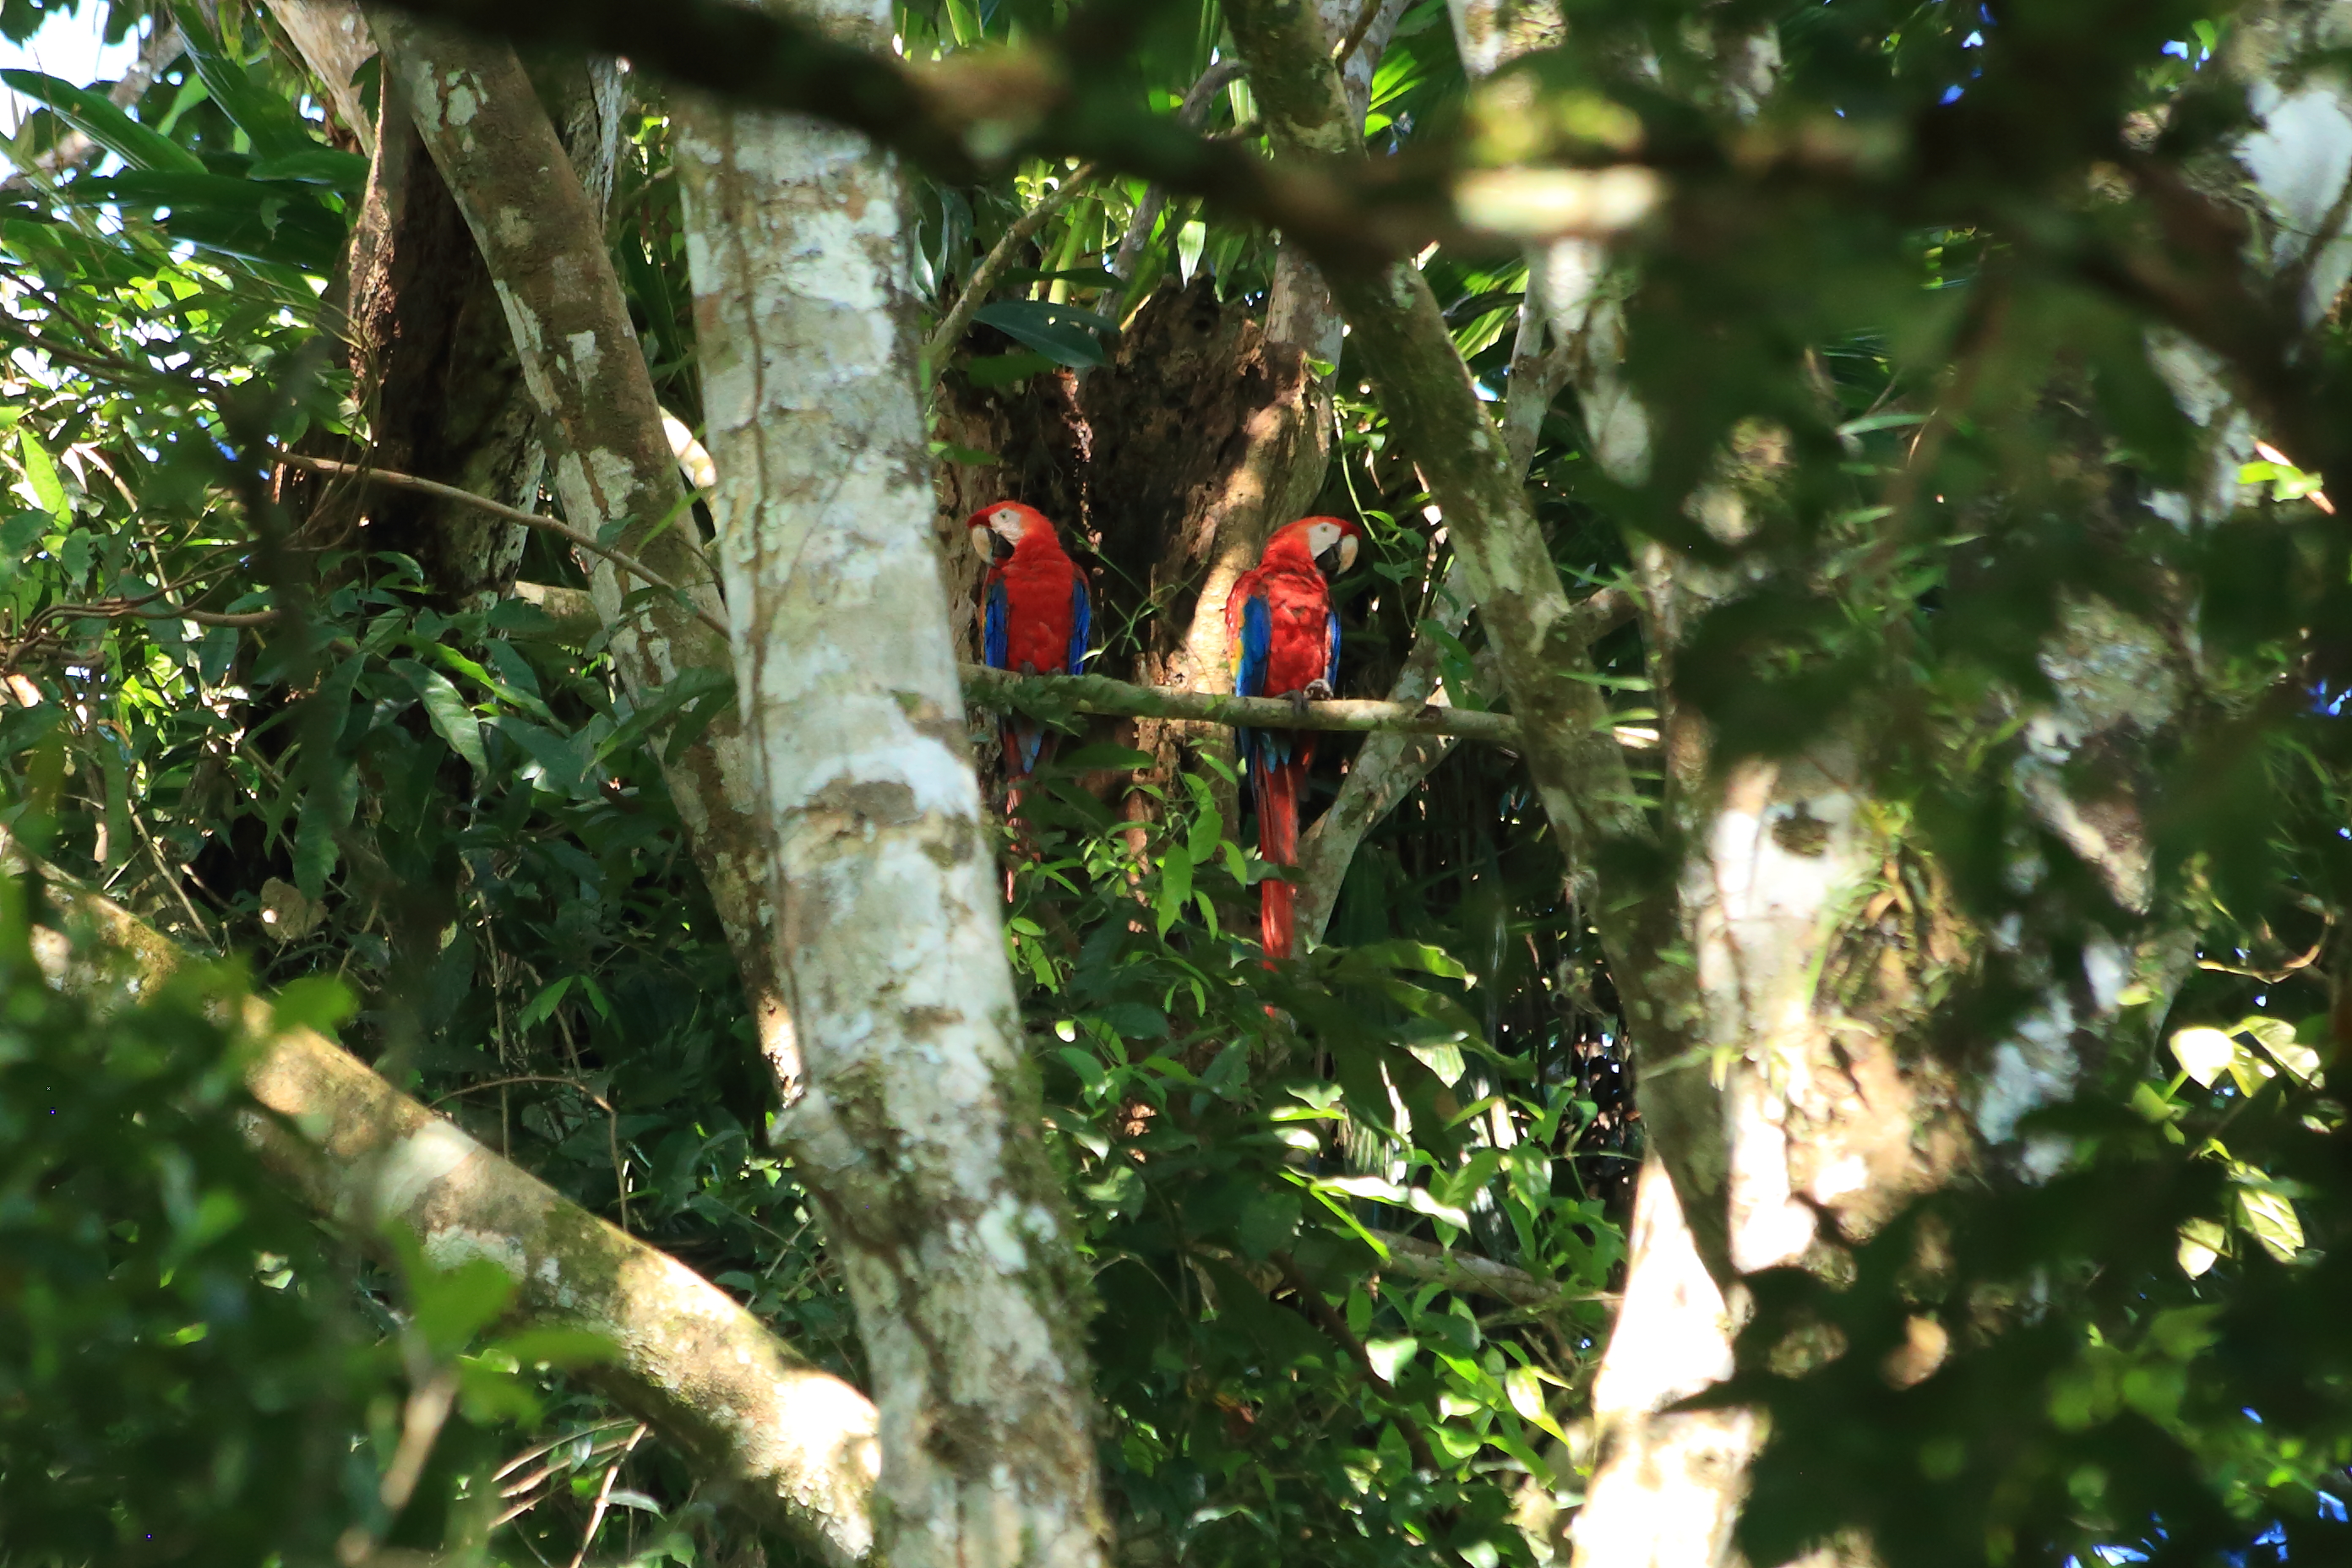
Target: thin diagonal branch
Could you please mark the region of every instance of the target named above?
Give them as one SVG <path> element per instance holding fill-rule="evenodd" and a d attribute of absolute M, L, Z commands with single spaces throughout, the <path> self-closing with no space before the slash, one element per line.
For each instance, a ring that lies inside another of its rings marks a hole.
<path fill-rule="evenodd" d="M 681 587 L 626 552 L 606 544 L 555 519 L 534 513 L 446 484 L 420 477 L 326 458 L 280 452 L 276 459 L 290 466 L 431 495 L 438 499 L 472 507 L 515 523 L 551 532 L 658 589 L 680 594 L 700 622 L 723 638 L 730 635 L 728 625 L 693 604 Z"/>

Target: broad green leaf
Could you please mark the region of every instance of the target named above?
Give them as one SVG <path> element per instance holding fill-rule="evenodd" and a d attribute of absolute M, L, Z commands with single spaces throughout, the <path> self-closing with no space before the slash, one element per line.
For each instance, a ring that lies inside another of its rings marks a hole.
<path fill-rule="evenodd" d="M 2229 1034 L 2212 1026 L 2196 1026 L 2174 1032 L 2168 1047 L 2182 1070 L 2201 1086 L 2210 1089 L 2241 1051 Z"/>
<path fill-rule="evenodd" d="M 29 489 L 39 506 L 58 524 L 71 524 L 72 515 L 69 500 L 53 459 L 27 425 L 17 430 L 17 446 L 21 466 Z"/>
<path fill-rule="evenodd" d="M 1528 1366 L 1517 1366 L 1507 1373 L 1503 1380 L 1505 1392 L 1513 1410 L 1556 1438 L 1565 1442 L 1568 1436 L 1556 1422 L 1547 1407 L 1541 1383 L 1535 1369 Z"/>
<path fill-rule="evenodd" d="M 0 69 L 0 83 L 48 108 L 102 147 L 117 154 L 135 169 L 204 172 L 204 163 L 195 154 L 132 119 L 103 96 L 33 69 Z"/>
<path fill-rule="evenodd" d="M 1160 864 L 1160 879 L 1156 908 L 1158 934 L 1164 937 L 1181 915 L 1192 889 L 1193 864 L 1189 855 L 1179 847 L 1164 856 Z"/>
<path fill-rule="evenodd" d="M 2280 1193 L 2265 1188 L 2242 1187 L 2237 1195 L 2241 1224 L 2274 1257 L 2283 1261 L 2292 1260 L 2304 1246 L 2305 1234 L 2292 1202 Z"/>
<path fill-rule="evenodd" d="M 242 62 L 229 56 L 203 13 L 191 0 L 174 0 L 173 8 L 187 55 L 213 101 L 246 134 L 257 153 L 264 159 L 282 158 L 325 150 L 313 139 L 306 123 L 284 97 L 256 83 Z"/>
<path fill-rule="evenodd" d="M 1366 1357 L 1372 1368 L 1383 1381 L 1393 1384 L 1399 1372 L 1412 1360 L 1420 1348 L 1417 1341 L 1410 1337 L 1389 1337 L 1368 1341 L 1365 1344 Z"/>
<path fill-rule="evenodd" d="M 1093 332 L 1097 330 L 1116 330 L 1116 323 L 1099 315 L 1066 305 L 1030 300 L 1003 300 L 983 305 L 974 312 L 973 320 L 995 328 L 1025 347 L 1061 365 L 1087 368 L 1103 365 L 1107 356 Z"/>
<path fill-rule="evenodd" d="M 489 766 L 483 744 L 480 723 L 448 678 L 411 658 L 390 660 L 390 667 L 415 688 L 433 730 L 475 770 L 478 780 L 488 774 Z"/>

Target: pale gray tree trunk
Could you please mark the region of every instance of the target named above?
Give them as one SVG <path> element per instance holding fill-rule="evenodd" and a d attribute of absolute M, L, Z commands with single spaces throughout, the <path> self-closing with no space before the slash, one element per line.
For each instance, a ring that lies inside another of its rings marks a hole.
<path fill-rule="evenodd" d="M 1867 802 L 1834 746 L 1791 767 L 1736 766 L 1721 787 L 1706 786 L 1705 737 L 1685 715 L 1669 720 L 1681 823 L 1703 850 L 1685 875 L 1683 908 L 1699 964 L 1708 1039 L 1738 1047 L 1644 1075 L 1641 1087 L 1655 1144 L 1716 1152 L 1679 1168 L 1716 1177 L 1673 1194 L 1721 1214 L 1721 1251 L 1705 1274 L 1689 1227 L 1667 1224 L 1666 1169 L 1654 1161 L 1644 1173 L 1624 1308 L 1593 1391 L 1601 1458 L 1574 1531 L 1578 1562 L 1592 1568 L 1708 1568 L 1731 1560 L 1730 1531 L 1761 1426 L 1739 1412 L 1662 1413 L 1693 1390 L 1693 1370 L 1727 1366 L 1741 1303 L 1732 1275 L 1798 1260 L 1815 1239 L 1819 1212 L 1862 1236 L 1906 1196 L 1980 1159 L 2030 1179 L 2052 1173 L 2067 1156 L 2063 1144 L 2020 1142 L 2020 1121 L 2077 1090 L 2086 1031 L 2142 1047 L 2191 955 L 2187 934 L 2150 902 L 2151 858 L 2141 819 L 2152 746 L 2178 724 L 2196 670 L 2183 666 L 2176 630 L 2138 622 L 2101 601 L 2074 603 L 2040 657 L 2055 691 L 2047 707 L 2021 713 L 2029 741 L 2013 781 L 2030 811 L 2102 875 L 2119 904 L 2149 918 L 2134 940 L 2093 942 L 2078 969 L 2011 946 L 2000 951 L 2042 985 L 2043 1001 L 1958 1082 L 1930 1064 L 1901 1064 L 1887 1026 L 1823 1006 L 1808 977 L 1864 931 L 1849 912 L 1897 847 L 1859 829 Z M 2352 132 L 2342 80 L 2321 79 L 2287 94 L 2264 79 L 2293 41 L 2306 47 L 2352 10 L 2336 4 L 2295 8 L 2297 26 L 2254 26 L 2238 58 L 2266 121 L 2241 161 L 2276 214 L 2273 266 L 2309 268 L 2312 317 L 2330 304 L 2352 260 L 2343 237 L 2346 160 L 2331 153 Z M 2170 344 L 2158 357 L 2188 409 L 2210 433 L 2200 495 L 2158 499 L 2157 509 L 2183 521 L 2224 516 L 2237 502 L 2236 468 L 2252 455 L 2252 428 L 2204 355 Z M 1669 661 L 1675 636 L 1723 586 L 1653 552 L 1646 575 L 1654 648 Z M 1928 916 L 1912 926 L 1923 954 L 1999 939 L 1955 931 L 1936 914 L 1937 889 L 1896 881 L 1883 891 Z M 2062 780 L 2068 763 L 2095 747 L 2129 782 L 2096 802 L 2072 796 Z M 1721 497 L 1709 523 L 1737 529 L 1737 501 Z"/>
<path fill-rule="evenodd" d="M 725 669 L 729 654 L 700 616 L 726 615 L 713 571 L 699 545 L 647 369 L 606 248 L 599 216 L 512 49 L 420 25 L 394 11 L 370 11 L 388 92 L 399 92 L 478 247 L 511 331 L 523 378 L 551 449 L 553 489 L 572 526 L 591 535 L 622 523 L 619 544 L 670 583 L 689 585 L 690 599 L 638 589 L 601 557 L 585 563 L 616 667 L 633 702 L 646 703 L 686 669 Z M 777 973 L 762 822 L 755 811 L 751 753 L 738 720 L 723 714 L 663 773 L 742 976 L 762 1052 L 789 1103 L 803 1075 L 798 1046 Z"/>
<path fill-rule="evenodd" d="M 894 1565 L 1096 1564 L 1105 1557 L 1084 1340 L 1087 1301 L 1003 950 L 992 834 L 970 758 L 944 594 L 933 550 L 905 196 L 895 164 L 861 138 L 809 119 L 684 103 L 675 159 L 684 195 L 707 419 L 742 710 L 752 745 L 752 795 L 769 816 L 777 935 L 812 1084 L 787 1128 L 802 1178 L 820 1199 L 858 1312 L 883 1424 L 878 1549 Z M 885 0 L 830 0 L 799 9 L 871 47 L 885 47 L 890 13 Z"/>

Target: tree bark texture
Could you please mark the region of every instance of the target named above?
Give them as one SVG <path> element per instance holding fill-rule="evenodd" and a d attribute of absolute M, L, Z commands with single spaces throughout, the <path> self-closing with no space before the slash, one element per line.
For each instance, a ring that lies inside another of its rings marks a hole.
<path fill-rule="evenodd" d="M 502 307 L 527 389 L 552 453 L 553 489 L 570 524 L 591 534 L 621 523 L 618 544 L 672 583 L 693 584 L 694 604 L 635 587 L 602 559 L 585 563 L 616 667 L 633 700 L 643 702 L 688 668 L 726 669 L 729 652 L 695 613 L 727 615 L 708 560 L 692 538 L 693 524 L 651 381 L 605 247 L 597 207 L 576 174 L 527 74 L 509 47 L 438 31 L 390 11 L 371 12 L 388 84 L 395 85 L 478 247 Z M 765 826 L 758 816 L 750 751 L 740 721 L 725 715 L 663 771 L 743 978 L 762 1051 L 789 1104 L 802 1079 L 799 1047 L 778 973 L 766 881 Z"/>
<path fill-rule="evenodd" d="M 812 1081 L 787 1127 L 801 1176 L 821 1202 L 856 1307 L 883 1417 L 879 1551 L 893 1564 L 1097 1564 L 1108 1550 L 1097 1479 L 1085 1333 L 1087 1308 L 1002 945 L 994 835 L 973 773 L 937 557 L 908 270 L 908 219 L 897 167 L 861 137 L 806 119 L 694 102 L 684 107 L 677 146 L 709 434 L 742 706 L 754 743 L 755 796 L 771 815 L 779 941 Z M 824 22 L 868 45 L 887 37 L 889 8 L 877 0 L 830 0 Z"/>
<path fill-rule="evenodd" d="M 467 224 L 426 151 L 396 79 L 383 94 L 370 183 L 354 236 L 349 310 L 353 370 L 372 433 L 371 461 L 524 509 L 535 502 L 545 467 L 545 447 L 503 308 Z M 504 594 L 524 551 L 526 530 L 481 512 L 422 496 L 376 491 L 364 498 L 367 548 L 404 552 L 419 562 L 427 587 L 445 608 L 481 607 Z M 599 226 L 612 182 L 621 107 L 621 79 L 612 60 L 577 60 L 541 69 L 540 89 Z"/>
<path fill-rule="evenodd" d="M 1333 804 L 1301 839 L 1298 918 L 1311 942 L 1322 939 L 1347 874 L 1364 835 L 1408 795 L 1452 749 L 1447 740 L 1384 734 L 1366 742 L 1350 762 Z M 1522 299 L 1501 424 L 1512 471 L 1525 477 L 1538 444 L 1541 423 L 1568 370 L 1568 355 L 1558 347 L 1545 350 L 1546 313 L 1532 278 Z M 1449 702 L 1438 678 L 1444 644 L 1423 624 L 1415 636 L 1388 695 L 1391 703 Z M 1461 636 L 1474 606 L 1459 559 L 1449 561 L 1423 617 L 1451 638 Z M 1612 588 L 1586 599 L 1580 607 L 1597 622 L 1585 635 L 1588 646 L 1633 613 L 1632 599 Z"/>
<path fill-rule="evenodd" d="M 511 1315 L 522 1322 L 588 1330 L 611 1342 L 616 1356 L 593 1375 L 608 1394 L 691 1455 L 731 1503 L 834 1568 L 868 1563 L 874 1544 L 868 1507 L 879 1461 L 877 1409 L 856 1388 L 812 1365 L 726 1294 L 679 1262 L 581 1208 L 404 1094 L 314 1029 L 278 1023 L 265 1001 L 249 1000 L 242 1021 L 255 1049 L 246 1077 L 255 1099 L 277 1118 L 250 1123 L 257 1147 L 310 1206 L 381 1253 L 394 1230 L 406 1228 L 438 1268 L 485 1258 L 516 1282 Z M 179 948 L 118 906 L 50 875 L 44 889 L 65 930 L 37 933 L 37 950 L 56 982 L 79 990 L 148 989 L 184 962 Z"/>
<path fill-rule="evenodd" d="M 376 46 L 364 15 L 355 0 L 268 0 L 268 9 L 307 68 L 318 79 L 337 120 L 371 158 L 376 151 L 376 118 L 367 113 L 356 79 L 362 67 L 376 56 Z"/>

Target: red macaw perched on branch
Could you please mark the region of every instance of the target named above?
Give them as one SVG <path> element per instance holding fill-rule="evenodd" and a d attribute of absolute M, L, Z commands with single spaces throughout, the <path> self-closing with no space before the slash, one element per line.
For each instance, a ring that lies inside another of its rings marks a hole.
<path fill-rule="evenodd" d="M 1268 542 L 1258 566 L 1237 580 L 1225 608 L 1236 694 L 1249 696 L 1286 696 L 1302 709 L 1307 700 L 1334 695 L 1341 633 L 1329 595 L 1328 580 L 1352 566 L 1360 546 L 1360 528 L 1344 519 L 1325 516 L 1302 519 L 1279 530 Z M 1288 867 L 1297 864 L 1299 798 L 1315 748 L 1312 731 L 1236 731 L 1238 755 L 1249 777 L 1258 815 L 1260 853 L 1270 863 Z M 1288 958 L 1294 949 L 1296 888 L 1289 880 L 1269 877 L 1261 883 L 1262 948 L 1269 958 Z"/>
<path fill-rule="evenodd" d="M 1061 546 L 1055 525 L 1035 509 L 1010 500 L 994 503 L 972 514 L 966 524 L 974 549 L 992 563 L 984 582 L 982 605 L 982 659 L 990 667 L 1027 674 L 1079 674 L 1090 637 L 1090 600 L 1084 574 Z M 1055 736 L 1044 725 L 1016 713 L 1007 713 L 999 725 L 1008 785 L 1007 816 L 1017 816 L 1023 786 L 1051 752 Z"/>

